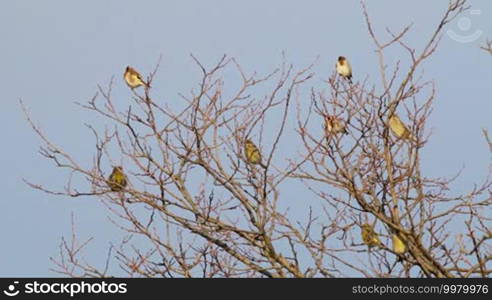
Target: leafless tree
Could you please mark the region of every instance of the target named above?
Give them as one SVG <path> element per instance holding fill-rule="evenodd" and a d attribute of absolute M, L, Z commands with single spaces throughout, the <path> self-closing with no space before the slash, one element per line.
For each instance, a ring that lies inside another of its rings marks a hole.
<path fill-rule="evenodd" d="M 379 74 L 350 83 L 335 73 L 315 75 L 312 69 L 315 64 L 297 70 L 284 59 L 279 68 L 266 75 L 248 74 L 235 59 L 224 56 L 210 68 L 192 56 L 201 74 L 201 82 L 187 95 L 179 95 L 172 107 L 152 96 L 152 88 L 159 66 L 147 76 L 148 87 L 134 90 L 130 102 L 115 101 L 112 95 L 113 80 L 86 103 L 79 105 L 112 124 L 101 130 L 92 125 L 86 125 L 95 137 L 93 162 L 81 162 L 61 147 L 52 143 L 34 122 L 23 104 L 28 121 L 42 140 L 41 154 L 60 168 L 71 172 L 64 190 L 54 190 L 28 181 L 31 187 L 53 194 L 74 197 L 94 197 L 103 202 L 117 227 L 128 234 L 128 238 L 108 250 L 108 266 L 97 268 L 79 257 L 90 240 L 79 241 L 75 229 L 72 237 L 61 241 L 59 257 L 53 258 L 55 272 L 69 276 L 110 277 L 109 261 L 115 259 L 128 276 L 141 277 L 328 277 L 351 276 L 380 277 L 489 277 L 492 272 L 490 213 L 492 202 L 490 177 L 466 194 L 453 194 L 451 185 L 456 178 L 430 178 L 422 170 L 421 153 L 431 135 L 426 126 L 436 95 L 435 81 L 426 79 L 421 69 L 422 63 L 431 57 L 438 46 L 445 26 L 466 9 L 466 0 L 452 0 L 421 51 L 404 42 L 411 25 L 398 32 L 386 28 L 386 40 L 377 34 L 363 0 L 361 4 L 369 35 L 376 49 Z M 106 182 L 112 167 L 121 163 L 130 183 L 120 192 L 112 192 Z M 381 241 L 380 246 L 369 248 L 361 240 L 360 227 L 367 223 L 373 225 Z M 262 164 L 249 164 L 243 149 L 246 138 L 252 140 L 262 153 Z M 402 139 L 392 133 L 388 121 L 396 113 L 411 132 Z M 331 133 L 323 128 L 325 118 L 331 116 L 345 124 L 347 133 Z M 387 52 L 390 48 L 401 50 L 401 59 L 394 65 L 388 63 Z M 297 203 L 291 203 L 285 189 L 287 185 L 299 186 Z M 391 242 L 394 235 L 404 243 L 405 253 L 395 252 Z M 321 86 L 312 78 L 327 78 Z M 74 186 L 85 179 L 86 185 Z"/>

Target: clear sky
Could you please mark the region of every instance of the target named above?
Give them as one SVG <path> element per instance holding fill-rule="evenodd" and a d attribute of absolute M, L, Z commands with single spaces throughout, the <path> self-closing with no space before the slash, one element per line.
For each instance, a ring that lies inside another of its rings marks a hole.
<path fill-rule="evenodd" d="M 94 237 L 95 241 L 86 253 L 86 258 L 101 265 L 110 241 L 117 241 L 120 232 L 109 222 L 104 207 L 95 199 L 55 197 L 31 189 L 22 182 L 24 178 L 56 188 L 63 187 L 67 175 L 59 171 L 37 153 L 40 142 L 24 119 L 18 100 L 22 98 L 36 120 L 53 140 L 82 160 L 90 161 L 93 151 L 92 137 L 83 124 L 91 121 L 95 116 L 81 110 L 74 102 L 87 100 L 94 95 L 98 84 L 105 85 L 115 75 L 115 97 L 130 97 L 121 77 L 125 65 L 133 65 L 143 73 L 150 72 L 161 54 L 162 66 L 154 84 L 165 98 L 176 98 L 177 93 L 187 93 L 196 82 L 199 74 L 190 57 L 190 52 L 207 64 L 214 62 L 224 53 L 234 57 L 249 71 L 268 72 L 276 67 L 284 50 L 288 61 L 299 67 L 311 62 L 319 55 L 318 76 L 328 76 L 332 71 L 336 57 L 343 54 L 351 59 L 355 77 L 377 79 L 377 62 L 372 43 L 367 34 L 359 2 L 354 0 L 270 1 L 251 0 L 245 1 L 212 0 L 162 1 L 93 0 L 81 1 L 4 1 L 0 10 L 0 81 L 2 107 L 0 117 L 2 131 L 0 180 L 2 188 L 0 200 L 0 276 L 53 276 L 49 257 L 57 255 L 60 238 L 70 233 L 71 212 L 75 214 L 77 230 L 81 237 Z M 450 176 L 464 166 L 463 174 L 454 187 L 463 192 L 486 175 L 491 156 L 481 134 L 482 127 L 492 130 L 492 57 L 478 48 L 488 38 L 492 39 L 492 2 L 488 0 L 474 0 L 469 3 L 481 14 L 466 14 L 448 26 L 459 37 L 472 37 L 475 32 L 482 34 L 466 44 L 445 36 L 437 53 L 425 66 L 425 76 L 437 81 L 437 98 L 430 124 L 434 134 L 424 151 L 425 169 L 428 175 Z M 386 25 L 396 30 L 413 21 L 414 27 L 406 39 L 409 43 L 420 47 L 428 38 L 449 1 L 367 0 L 376 30 L 382 34 Z M 407 57 L 388 56 L 390 63 Z"/>

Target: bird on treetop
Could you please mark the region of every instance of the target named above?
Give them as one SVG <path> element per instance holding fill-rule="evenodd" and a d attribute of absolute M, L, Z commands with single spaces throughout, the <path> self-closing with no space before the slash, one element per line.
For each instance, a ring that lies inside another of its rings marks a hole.
<path fill-rule="evenodd" d="M 346 78 L 351 84 L 352 82 L 352 69 L 350 64 L 348 60 L 343 56 L 339 56 L 336 65 L 336 70 L 338 74 L 344 78 Z"/>
<path fill-rule="evenodd" d="M 129 66 L 127 66 L 124 75 L 124 79 L 127 85 L 132 89 L 142 86 L 147 86 L 147 85 L 140 75 L 136 70 Z"/>

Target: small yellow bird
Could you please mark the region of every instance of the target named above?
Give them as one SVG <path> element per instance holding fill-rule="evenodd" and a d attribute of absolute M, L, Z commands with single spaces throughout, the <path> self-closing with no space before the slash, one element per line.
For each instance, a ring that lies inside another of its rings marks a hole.
<path fill-rule="evenodd" d="M 394 135 L 401 139 L 414 140 L 414 138 L 410 131 L 407 127 L 396 114 L 392 114 L 389 118 L 388 123 L 390 128 Z"/>
<path fill-rule="evenodd" d="M 392 239 L 393 251 L 398 254 L 402 254 L 406 252 L 406 246 L 402 240 L 395 234 L 392 234 Z"/>
<path fill-rule="evenodd" d="M 127 85 L 132 89 L 136 88 L 140 86 L 147 86 L 147 84 L 143 80 L 140 74 L 134 69 L 129 66 L 127 66 L 124 75 L 124 79 Z"/>
<path fill-rule="evenodd" d="M 245 142 L 244 147 L 244 151 L 247 162 L 251 164 L 260 164 L 261 166 L 262 157 L 260 152 L 258 148 L 251 140 L 247 139 Z"/>
<path fill-rule="evenodd" d="M 350 83 L 352 83 L 352 69 L 350 64 L 347 59 L 343 56 L 339 56 L 336 65 L 336 70 L 339 75 L 349 80 Z"/>
<path fill-rule="evenodd" d="M 345 123 L 339 119 L 335 116 L 326 115 L 325 118 L 324 116 L 325 121 L 324 125 L 325 133 L 327 137 L 333 134 L 343 133 L 344 134 L 348 134 Z"/>
<path fill-rule="evenodd" d="M 127 180 L 126 176 L 123 172 L 123 170 L 121 166 L 118 166 L 114 167 L 112 172 L 108 178 L 107 183 L 111 190 L 112 191 L 117 192 L 121 191 L 125 188 L 127 184 Z"/>
<path fill-rule="evenodd" d="M 373 227 L 369 224 L 363 224 L 361 227 L 361 233 L 362 239 L 365 244 L 370 247 L 373 247 L 381 245 L 380 239 L 379 238 Z"/>

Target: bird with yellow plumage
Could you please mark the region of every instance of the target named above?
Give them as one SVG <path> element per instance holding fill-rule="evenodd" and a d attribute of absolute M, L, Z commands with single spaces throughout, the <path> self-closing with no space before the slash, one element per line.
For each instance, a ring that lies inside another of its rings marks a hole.
<path fill-rule="evenodd" d="M 115 166 L 112 172 L 108 178 L 107 183 L 111 190 L 111 191 L 115 192 L 119 192 L 123 190 L 127 185 L 127 179 L 125 173 L 124 175 L 123 168 L 120 166 Z"/>
<path fill-rule="evenodd" d="M 380 246 L 381 244 L 380 240 L 376 232 L 375 233 L 374 227 L 369 224 L 366 223 L 361 226 L 361 234 L 362 240 L 367 246 L 371 248 L 371 247 Z"/>
<path fill-rule="evenodd" d="M 398 254 L 404 254 L 406 251 L 406 246 L 404 242 L 399 238 L 397 234 L 392 234 L 392 243 L 393 251 Z"/>
<path fill-rule="evenodd" d="M 346 79 L 351 83 L 352 83 L 352 69 L 350 64 L 348 60 L 343 56 L 339 56 L 336 65 L 336 70 L 339 75 Z"/>
<path fill-rule="evenodd" d="M 265 166 L 262 163 L 262 156 L 260 151 L 256 145 L 249 139 L 246 139 L 244 145 L 244 154 L 246 158 L 246 160 L 249 164 Z"/>
<path fill-rule="evenodd" d="M 395 113 L 394 113 L 389 117 L 388 122 L 388 124 L 391 131 L 394 135 L 400 139 L 415 141 L 415 139 L 411 132 L 407 127 Z"/>
<path fill-rule="evenodd" d="M 136 70 L 129 66 L 127 66 L 124 75 L 124 79 L 127 85 L 132 89 L 134 89 L 141 86 L 145 86 L 146 87 L 147 85 L 143 79 L 142 78 L 142 77 Z"/>

